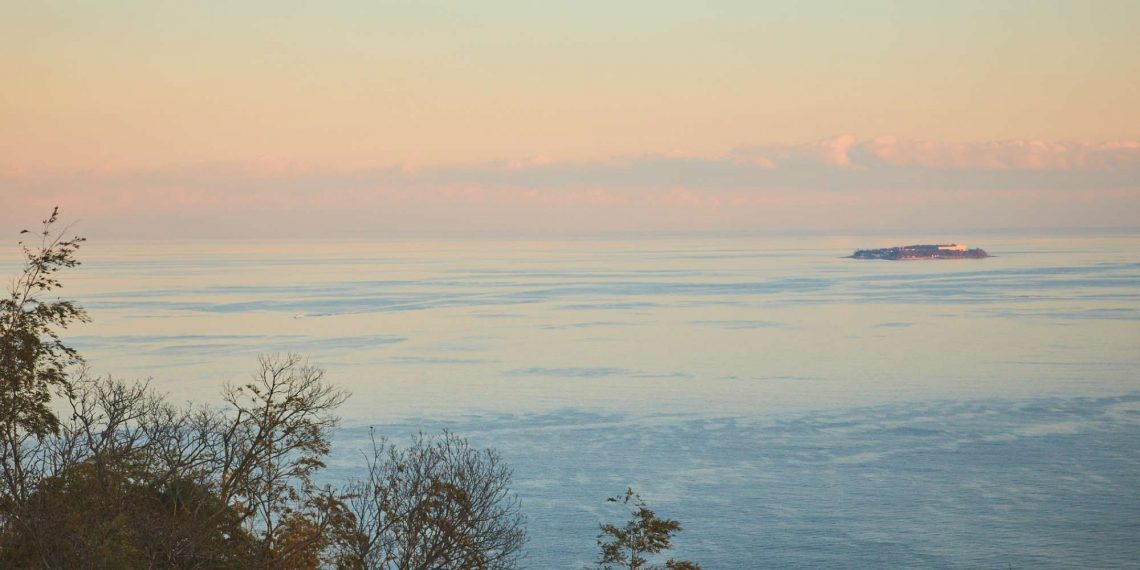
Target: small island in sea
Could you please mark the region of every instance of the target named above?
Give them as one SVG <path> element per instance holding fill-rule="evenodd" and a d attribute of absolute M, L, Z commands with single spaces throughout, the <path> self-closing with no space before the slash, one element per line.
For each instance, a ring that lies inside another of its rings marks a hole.
<path fill-rule="evenodd" d="M 858 249 L 849 258 L 861 259 L 902 260 L 929 259 L 973 259 L 990 257 L 988 253 L 981 248 L 968 249 L 964 244 L 937 244 L 933 245 L 913 245 L 874 249 Z"/>

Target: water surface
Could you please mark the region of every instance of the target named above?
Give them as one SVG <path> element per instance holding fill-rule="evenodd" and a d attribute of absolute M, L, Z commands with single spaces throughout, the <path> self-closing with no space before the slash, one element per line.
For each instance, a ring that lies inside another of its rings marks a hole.
<path fill-rule="evenodd" d="M 635 484 L 651 504 L 684 524 L 679 553 L 714 568 L 793 567 L 1120 567 L 1134 565 L 1140 506 L 1137 444 L 1140 439 L 1140 235 L 1028 236 L 950 236 L 997 256 L 981 260 L 889 262 L 844 259 L 853 249 L 921 242 L 911 236 L 773 238 L 757 237 L 629 239 L 248 243 L 118 243 L 85 245 L 83 266 L 66 277 L 65 294 L 77 296 L 95 320 L 67 337 L 99 371 L 130 377 L 148 376 L 173 398 L 213 401 L 221 383 L 245 379 L 262 351 L 302 352 L 351 392 L 333 473 L 350 476 L 368 424 L 396 437 L 445 426 L 501 451 L 516 468 L 516 485 L 531 518 L 531 567 L 574 568 L 592 560 L 597 521 L 608 516 L 603 499 Z"/>

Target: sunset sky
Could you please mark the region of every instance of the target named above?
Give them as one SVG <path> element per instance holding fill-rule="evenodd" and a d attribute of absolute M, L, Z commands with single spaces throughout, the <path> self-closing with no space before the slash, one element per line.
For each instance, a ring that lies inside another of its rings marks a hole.
<path fill-rule="evenodd" d="M 58 206 L 93 238 L 378 236 L 441 233 L 585 234 L 599 232 L 743 231 L 821 231 L 1136 228 L 1140 214 L 1140 1 L 978 2 L 545 2 L 521 1 L 441 2 L 337 1 L 139 2 L 3 2 L 0 20 L 0 226 L 20 228 Z"/>

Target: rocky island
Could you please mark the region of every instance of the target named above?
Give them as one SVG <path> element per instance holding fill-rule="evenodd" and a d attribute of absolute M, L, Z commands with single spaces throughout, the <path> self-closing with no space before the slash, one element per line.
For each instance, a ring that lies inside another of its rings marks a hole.
<path fill-rule="evenodd" d="M 917 245 L 901 246 L 877 249 L 864 249 L 856 250 L 849 258 L 861 259 L 904 260 L 927 259 L 973 259 L 990 257 L 988 253 L 980 248 L 969 249 L 963 244 L 937 244 L 935 245 Z"/>

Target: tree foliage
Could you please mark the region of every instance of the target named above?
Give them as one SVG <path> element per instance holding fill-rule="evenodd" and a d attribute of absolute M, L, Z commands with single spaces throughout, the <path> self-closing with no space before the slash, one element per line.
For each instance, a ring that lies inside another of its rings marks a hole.
<path fill-rule="evenodd" d="M 313 474 L 324 467 L 323 458 L 330 453 L 332 432 L 340 420 L 333 412 L 349 395 L 324 382 L 324 370 L 308 365 L 300 356 L 291 354 L 282 356 L 261 356 L 259 369 L 250 382 L 239 387 L 227 386 L 222 393 L 231 414 L 222 416 L 219 429 L 217 475 L 220 496 L 224 502 L 240 504 L 240 511 L 248 526 L 259 538 L 262 562 L 269 566 L 286 565 L 293 556 L 310 557 L 315 545 L 326 543 L 339 507 L 330 487 L 318 488 L 313 481 Z"/>
<path fill-rule="evenodd" d="M 26 517 L 15 516 L 27 503 L 37 481 L 42 478 L 43 466 L 40 462 L 39 444 L 45 437 L 58 432 L 59 420 L 51 405 L 52 397 L 70 388 L 69 369 L 82 362 L 80 356 L 60 339 L 58 332 L 76 321 L 87 321 L 86 313 L 72 302 L 48 297 L 61 286 L 57 272 L 78 265 L 75 253 L 85 239 L 78 237 L 64 238 L 64 232 L 54 231 L 59 212 L 55 208 L 36 233 L 25 230 L 20 234 L 31 234 L 35 239 L 18 242 L 24 263 L 20 273 L 10 281 L 6 296 L 0 299 L 0 522 L 18 524 L 29 523 Z"/>
<path fill-rule="evenodd" d="M 660 567 L 649 565 L 650 561 L 647 556 L 657 555 L 672 548 L 672 537 L 683 529 L 677 520 L 658 518 L 636 492 L 629 488 L 624 495 L 608 498 L 607 501 L 629 506 L 631 517 L 622 527 L 607 523 L 601 525 L 598 540 L 600 556 L 596 566 L 601 569 L 610 570 L 617 568 L 627 568 L 631 570 L 652 570 Z M 664 568 L 672 570 L 699 570 L 700 566 L 690 561 L 669 559 L 665 563 Z"/>
<path fill-rule="evenodd" d="M 372 437 L 372 455 L 367 458 L 368 476 L 349 484 L 345 493 L 354 524 L 352 531 L 344 537 L 343 567 L 364 570 L 472 569 L 501 570 L 517 568 L 526 536 L 518 499 L 509 490 L 512 473 L 493 449 L 473 449 L 466 440 L 444 430 L 439 436 L 417 435 L 410 447 L 402 448 Z"/>
<path fill-rule="evenodd" d="M 241 568 L 251 559 L 253 540 L 243 527 L 240 511 L 220 500 L 211 475 L 208 438 L 216 419 L 205 410 L 172 407 L 143 382 L 129 383 L 109 378 L 91 378 L 82 374 L 72 382 L 63 403 L 70 411 L 55 434 L 26 445 L 24 484 L 30 491 L 23 500 L 10 502 L 0 513 L 0 567 L 72 568 L 77 567 Z"/>
<path fill-rule="evenodd" d="M 71 382 L 62 402 L 70 412 L 53 435 L 30 440 L 24 447 L 22 487 L 30 490 L 21 500 L 9 501 L 0 512 L 0 567 L 33 565 L 46 568 L 101 567 L 202 568 L 319 568 L 329 557 L 338 529 L 347 528 L 348 513 L 329 486 L 319 487 L 311 480 L 329 451 L 331 432 L 337 421 L 334 411 L 347 395 L 324 382 L 322 372 L 295 355 L 263 356 L 252 381 L 242 387 L 228 387 L 222 395 L 227 407 L 173 406 L 143 383 L 81 376 Z"/>
<path fill-rule="evenodd" d="M 82 361 L 77 352 L 63 343 L 59 337 L 59 331 L 74 322 L 88 320 L 85 311 L 70 301 L 45 298 L 48 294 L 62 286 L 56 274 L 62 270 L 80 264 L 74 255 L 85 239 L 81 237 L 64 238 L 65 232 L 55 232 L 53 227 L 58 219 L 58 207 L 43 222 L 37 238 L 30 243 L 21 240 L 19 244 L 25 260 L 23 270 L 10 285 L 7 298 L 0 299 L 0 379 L 3 389 L 0 393 L 0 419 L 10 431 L 21 430 L 39 437 L 55 431 L 59 421 L 49 407 L 53 390 L 67 387 L 67 368 Z M 22 234 L 32 233 L 25 229 Z"/>

